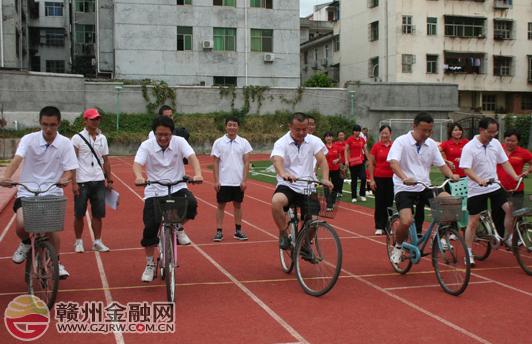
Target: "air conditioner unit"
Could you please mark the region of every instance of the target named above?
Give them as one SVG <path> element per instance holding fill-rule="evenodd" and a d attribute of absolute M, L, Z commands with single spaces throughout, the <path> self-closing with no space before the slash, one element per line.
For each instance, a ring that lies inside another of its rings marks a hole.
<path fill-rule="evenodd" d="M 206 40 L 202 42 L 202 47 L 205 49 L 213 49 L 214 45 L 214 42 L 212 41 Z"/>
<path fill-rule="evenodd" d="M 328 61 L 327 58 L 323 58 L 322 60 L 321 58 L 321 64 L 322 66 L 326 66 L 328 65 Z"/>
<path fill-rule="evenodd" d="M 318 69 L 318 65 L 317 61 L 312 61 L 311 64 L 311 68 L 314 69 Z"/>
<path fill-rule="evenodd" d="M 264 56 L 264 61 L 267 62 L 273 62 L 275 59 L 275 55 L 271 53 L 265 53 Z"/>

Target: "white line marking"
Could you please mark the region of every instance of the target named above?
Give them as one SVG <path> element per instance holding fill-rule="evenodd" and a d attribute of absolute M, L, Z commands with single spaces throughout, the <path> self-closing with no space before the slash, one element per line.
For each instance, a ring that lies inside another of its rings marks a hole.
<path fill-rule="evenodd" d="M 412 286 L 402 287 L 398 287 L 382 288 L 385 290 L 405 290 L 409 289 L 428 288 L 432 288 L 441 287 L 439 284 L 437 285 L 424 285 Z M 468 286 L 469 285 L 474 284 L 481 284 L 494 283 L 490 281 L 480 281 L 478 282 L 469 282 Z"/>
<path fill-rule="evenodd" d="M 7 233 L 9 229 L 15 220 L 16 218 L 16 214 L 14 214 L 7 226 L 5 228 L 0 237 L 0 242 L 1 242 Z"/>

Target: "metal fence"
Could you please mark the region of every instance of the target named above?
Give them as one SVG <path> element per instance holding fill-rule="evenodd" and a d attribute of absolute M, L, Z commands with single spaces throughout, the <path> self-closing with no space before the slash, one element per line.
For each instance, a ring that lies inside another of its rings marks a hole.
<path fill-rule="evenodd" d="M 391 140 L 407 133 L 413 129 L 413 119 L 389 119 L 387 120 L 381 120 L 379 123 L 379 127 L 385 124 L 389 125 L 392 129 L 393 136 Z M 450 119 L 434 119 L 434 125 L 433 130 L 434 132 L 431 136 L 432 139 L 438 142 L 442 142 L 448 140 L 447 133 L 447 124 L 454 122 Z M 378 141 L 378 133 L 377 133 L 375 141 Z"/>

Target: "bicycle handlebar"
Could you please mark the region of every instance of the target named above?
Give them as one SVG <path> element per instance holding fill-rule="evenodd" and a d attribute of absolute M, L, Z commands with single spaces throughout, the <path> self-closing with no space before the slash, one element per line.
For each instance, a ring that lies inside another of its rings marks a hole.
<path fill-rule="evenodd" d="M 40 193 L 44 193 L 48 191 L 51 187 L 61 185 L 65 185 L 71 182 L 72 181 L 62 182 L 56 182 L 51 184 L 44 190 L 33 190 L 23 183 L 19 182 L 5 181 L 1 181 L 0 183 L 8 184 L 16 186 L 20 185 L 30 192 L 35 194 L 37 197 Z M 39 188 L 41 184 L 39 184 Z"/>
<path fill-rule="evenodd" d="M 418 184 L 424 185 L 425 189 L 431 189 L 431 190 L 443 188 L 444 186 L 450 182 L 457 182 L 460 180 L 458 179 L 446 179 L 440 186 L 432 185 L 428 185 L 421 181 L 412 181 L 414 182 L 404 181 L 403 184 L 406 185 L 410 185 L 414 186 Z"/>
<path fill-rule="evenodd" d="M 313 179 L 300 178 L 296 178 L 294 181 L 292 178 L 286 178 L 290 181 L 296 182 L 299 181 L 307 182 L 309 184 L 311 183 L 315 183 L 327 188 L 328 188 L 327 184 L 324 183 Z"/>
<path fill-rule="evenodd" d="M 162 186 L 170 187 L 178 184 L 184 182 L 191 184 L 200 184 L 204 181 L 196 181 L 192 179 L 188 176 L 184 175 L 182 179 L 174 182 L 166 183 L 159 181 L 151 181 L 147 180 L 145 183 L 139 184 L 134 184 L 137 186 L 145 186 L 153 184 L 158 184 Z"/>
<path fill-rule="evenodd" d="M 507 190 L 502 184 L 501 182 L 496 180 L 493 178 L 489 179 L 487 185 L 490 185 L 495 183 L 500 185 L 502 189 L 509 193 L 513 193 L 513 192 L 517 191 L 521 184 L 524 178 L 528 178 L 525 176 L 521 176 L 515 189 L 511 190 Z M 481 184 L 480 186 L 482 186 Z"/>

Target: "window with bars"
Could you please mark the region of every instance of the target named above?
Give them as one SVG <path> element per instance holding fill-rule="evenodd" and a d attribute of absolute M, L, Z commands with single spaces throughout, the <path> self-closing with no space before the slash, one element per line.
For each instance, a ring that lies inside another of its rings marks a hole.
<path fill-rule="evenodd" d="M 177 27 L 177 51 L 192 51 L 192 44 L 193 28 L 191 27 Z"/>
<path fill-rule="evenodd" d="M 251 29 L 251 51 L 256 52 L 273 52 L 273 30 Z"/>
<path fill-rule="evenodd" d="M 522 95 L 521 109 L 524 110 L 532 110 L 532 93 L 527 93 Z"/>
<path fill-rule="evenodd" d="M 376 7 L 379 6 L 379 0 L 367 0 L 367 7 L 370 8 Z"/>
<path fill-rule="evenodd" d="M 261 8 L 272 9 L 273 7 L 273 0 L 250 0 L 250 7 Z"/>
<path fill-rule="evenodd" d="M 335 51 L 340 51 L 340 35 L 336 35 L 335 38 Z"/>
<path fill-rule="evenodd" d="M 416 26 L 412 25 L 412 16 L 403 16 L 402 19 L 402 33 L 405 34 L 413 34 L 415 31 L 415 27 Z"/>
<path fill-rule="evenodd" d="M 498 56 L 494 56 L 494 66 L 493 75 L 498 76 L 512 76 L 513 74 L 511 69 L 512 67 L 512 58 L 510 57 Z"/>
<path fill-rule="evenodd" d="M 76 12 L 93 13 L 95 12 L 95 0 L 76 0 L 76 4 L 75 2 L 76 8 Z"/>
<path fill-rule="evenodd" d="M 192 0 L 177 0 L 177 3 L 175 4 L 180 5 L 192 5 Z"/>
<path fill-rule="evenodd" d="M 371 78 L 378 77 L 379 75 L 379 57 L 377 56 L 369 59 L 368 64 L 368 77 Z"/>
<path fill-rule="evenodd" d="M 213 86 L 237 86 L 237 77 L 228 77 L 218 76 L 214 76 L 213 79 Z"/>
<path fill-rule="evenodd" d="M 235 6 L 235 0 L 213 0 L 213 5 L 216 6 Z"/>
<path fill-rule="evenodd" d="M 482 110 L 485 111 L 496 111 L 496 95 L 493 95 L 489 94 L 487 95 L 483 95 L 482 98 Z"/>
<path fill-rule="evenodd" d="M 483 32 L 484 27 L 485 19 L 481 18 L 459 17 L 445 16 L 445 36 L 452 37 L 464 37 L 468 38 L 479 37 L 483 37 L 484 33 Z"/>
<path fill-rule="evenodd" d="M 494 24 L 494 39 L 511 39 L 512 37 L 512 24 L 514 24 L 510 21 L 495 21 Z"/>
<path fill-rule="evenodd" d="M 61 2 L 45 2 L 45 16 L 63 16 L 63 12 L 64 4 Z M 15 2 L 18 3 L 18 1 Z"/>
<path fill-rule="evenodd" d="M 427 20 L 427 35 L 437 35 L 437 18 L 432 17 L 428 17 Z"/>
<path fill-rule="evenodd" d="M 532 40 L 532 22 L 530 23 L 528 23 L 528 40 Z"/>
<path fill-rule="evenodd" d="M 46 72 L 55 73 L 65 73 L 65 61 L 61 60 L 47 60 L 46 63 Z"/>
<path fill-rule="evenodd" d="M 412 73 L 412 66 L 415 62 L 415 55 L 409 54 L 402 54 L 402 72 L 405 73 Z"/>
<path fill-rule="evenodd" d="M 76 33 L 76 43 L 82 43 L 86 44 L 95 43 L 95 26 L 93 25 L 87 25 L 77 24 L 75 25 Z"/>
<path fill-rule="evenodd" d="M 369 41 L 375 41 L 379 39 L 379 23 L 380 22 L 376 21 L 369 24 L 369 33 L 368 35 Z"/>
<path fill-rule="evenodd" d="M 427 62 L 427 73 L 432 74 L 437 74 L 438 72 L 437 65 L 438 59 L 438 55 L 431 55 L 427 54 L 426 56 Z"/>
<path fill-rule="evenodd" d="M 236 51 L 236 28 L 213 28 L 213 32 L 214 50 L 221 51 Z"/>
<path fill-rule="evenodd" d="M 46 44 L 48 45 L 63 46 L 64 44 L 64 40 L 65 36 L 64 31 L 63 29 L 47 29 L 45 30 L 45 34 Z"/>

